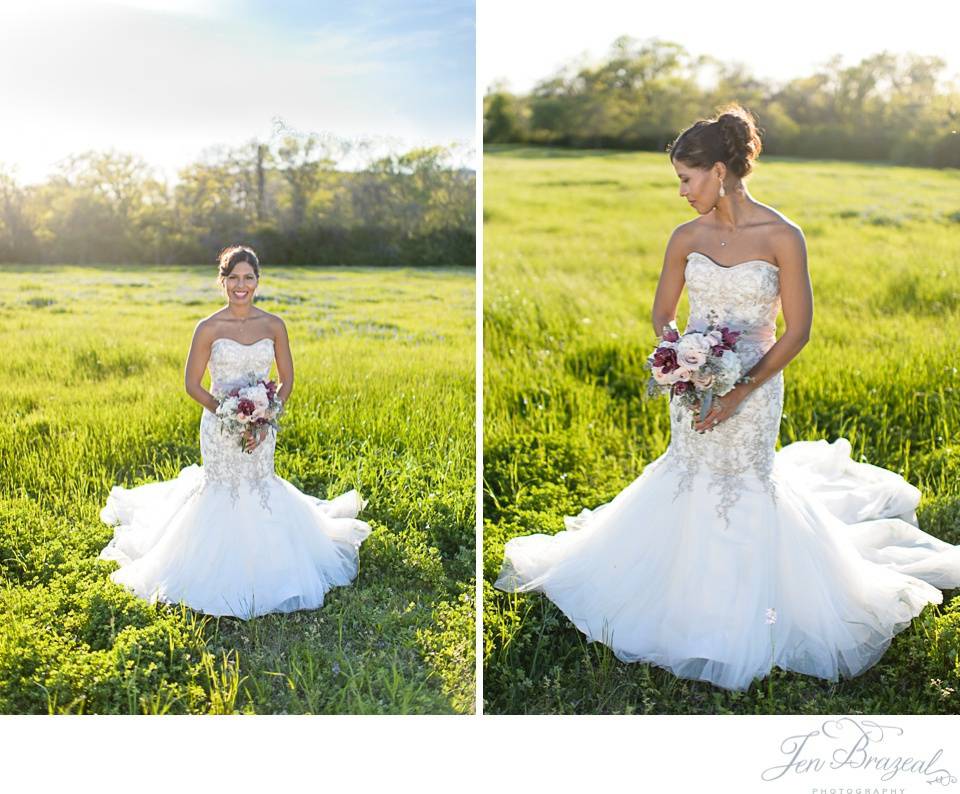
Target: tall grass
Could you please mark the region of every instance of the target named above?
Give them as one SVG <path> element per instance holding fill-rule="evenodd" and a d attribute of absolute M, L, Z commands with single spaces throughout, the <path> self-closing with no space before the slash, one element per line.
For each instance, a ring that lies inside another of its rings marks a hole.
<path fill-rule="evenodd" d="M 461 270 L 266 268 L 258 305 L 285 318 L 295 359 L 296 384 L 278 441 L 277 473 L 308 493 L 324 498 L 355 487 L 370 501 L 363 515 L 375 529 L 360 551 L 360 572 L 353 585 L 332 590 L 320 610 L 242 620 L 201 616 L 179 606 L 148 606 L 106 579 L 115 564 L 96 559 L 113 532 L 97 516 L 111 487 L 171 479 L 185 466 L 199 462 L 199 408 L 182 390 L 182 368 L 195 322 L 219 307 L 213 272 L 197 268 L 28 266 L 2 268 L 5 290 L 0 300 L 5 420 L 0 426 L 0 712 L 253 713 L 390 713 L 467 712 L 473 709 L 474 435 L 474 276 Z"/>
<path fill-rule="evenodd" d="M 643 401 L 645 358 L 653 343 L 649 311 L 670 230 L 693 216 L 678 195 L 677 179 L 665 155 L 492 147 L 485 152 L 484 313 L 484 690 L 487 710 L 494 712 L 624 712 L 669 713 L 755 712 L 868 713 L 960 712 L 960 667 L 957 662 L 960 599 L 946 592 L 944 610 L 929 606 L 873 669 L 856 679 L 835 684 L 776 670 L 773 703 L 764 684 L 736 694 L 676 678 L 658 667 L 618 662 L 604 645 L 587 645 L 572 624 L 543 596 L 505 594 L 492 589 L 506 540 L 517 535 L 561 530 L 563 517 L 610 500 L 670 443 L 666 403 Z M 779 209 L 804 228 L 815 295 L 815 317 L 812 341 L 786 371 L 786 400 L 780 442 L 847 436 L 857 458 L 897 471 L 922 490 L 921 527 L 953 543 L 960 542 L 960 357 L 955 331 L 960 325 L 960 176 L 959 172 L 772 158 L 762 161 L 749 183 L 754 197 Z"/>

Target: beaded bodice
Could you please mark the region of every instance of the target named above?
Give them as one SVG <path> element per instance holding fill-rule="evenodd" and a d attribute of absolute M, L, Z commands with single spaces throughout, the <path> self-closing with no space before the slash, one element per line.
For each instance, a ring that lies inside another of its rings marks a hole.
<path fill-rule="evenodd" d="M 251 344 L 244 344 L 228 338 L 217 338 L 212 344 L 208 367 L 211 377 L 211 387 L 214 392 L 221 388 L 227 390 L 248 375 L 263 379 L 268 377 L 274 358 L 273 340 L 269 338 L 261 339 Z"/>
<path fill-rule="evenodd" d="M 734 415 L 703 434 L 693 430 L 691 411 L 675 402 L 671 406 L 671 441 L 664 463 L 677 466 L 681 473 L 677 496 L 692 489 L 697 476 L 708 477 L 707 488 L 716 495 L 716 513 L 726 522 L 729 509 L 737 500 L 745 485 L 745 477 L 754 477 L 772 497 L 774 490 L 770 480 L 783 403 L 783 373 L 778 373 L 744 398 Z M 694 251 L 688 257 L 685 274 L 690 306 L 689 330 L 701 327 L 711 315 L 722 324 L 742 333 L 736 347 L 746 372 L 750 370 L 775 342 L 776 320 L 781 306 L 779 272 L 777 266 L 763 260 L 752 260 L 728 267 L 721 266 L 703 254 Z"/>
<path fill-rule="evenodd" d="M 201 419 L 200 440 L 205 486 L 212 483 L 228 488 L 234 501 L 239 497 L 240 488 L 248 488 L 260 495 L 263 506 L 269 509 L 267 480 L 274 476 L 275 433 L 271 430 L 264 441 L 251 453 L 244 452 L 235 438 L 221 431 L 221 424 L 217 416 L 205 408 Z M 212 344 L 208 366 L 211 376 L 211 391 L 215 394 L 246 382 L 248 378 L 267 379 L 274 359 L 273 339 L 265 338 L 248 345 L 226 338 L 217 338 Z"/>

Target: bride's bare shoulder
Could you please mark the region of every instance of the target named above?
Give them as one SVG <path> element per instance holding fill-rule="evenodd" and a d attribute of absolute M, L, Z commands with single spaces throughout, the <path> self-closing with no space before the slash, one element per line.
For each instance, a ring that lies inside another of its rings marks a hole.
<path fill-rule="evenodd" d="M 272 324 L 283 323 L 282 319 L 277 315 L 263 310 L 259 310 L 261 311 L 260 319 L 262 319 L 266 322 Z"/>
<path fill-rule="evenodd" d="M 224 309 L 220 309 L 212 314 L 200 319 L 195 327 L 195 333 L 213 332 L 223 321 L 222 317 L 224 313 Z"/>
<path fill-rule="evenodd" d="M 675 227 L 671 234 L 671 240 L 676 239 L 680 239 L 680 240 L 691 237 L 695 232 L 701 219 L 702 218 L 698 217 L 682 223 Z"/>
<path fill-rule="evenodd" d="M 767 219 L 764 231 L 775 254 L 775 258 L 780 266 L 790 262 L 800 262 L 805 261 L 806 253 L 805 239 L 801 228 L 798 224 L 776 209 L 763 205 L 763 209 Z"/>
<path fill-rule="evenodd" d="M 275 335 L 280 331 L 285 329 L 285 325 L 283 320 L 279 315 L 264 311 L 263 312 L 259 319 L 264 325 L 267 328 Z"/>
<path fill-rule="evenodd" d="M 209 344 L 224 331 L 227 322 L 224 318 L 225 309 L 221 309 L 198 321 L 195 327 L 193 337 L 193 344 Z"/>
<path fill-rule="evenodd" d="M 791 232 L 801 231 L 799 225 L 784 214 L 778 210 L 768 205 L 759 204 L 759 222 L 765 225 L 769 225 L 771 231 L 777 233 L 789 234 Z"/>
<path fill-rule="evenodd" d="M 678 225 L 673 230 L 667 244 L 667 250 L 668 254 L 679 254 L 684 255 L 692 249 L 694 240 L 699 224 L 700 218 L 698 217 Z"/>

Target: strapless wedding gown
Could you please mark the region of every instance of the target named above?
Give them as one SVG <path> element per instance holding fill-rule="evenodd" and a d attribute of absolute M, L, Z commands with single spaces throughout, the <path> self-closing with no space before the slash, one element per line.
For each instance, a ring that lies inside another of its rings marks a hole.
<path fill-rule="evenodd" d="M 200 422 L 200 446 L 203 466 L 186 466 L 176 479 L 132 488 L 113 487 L 100 517 L 115 527 L 114 536 L 99 557 L 117 561 L 121 567 L 109 576 L 145 600 L 184 603 L 201 613 L 249 618 L 271 612 L 284 612 L 321 607 L 328 589 L 352 582 L 358 570 L 358 547 L 371 531 L 368 524 L 355 518 L 365 504 L 354 489 L 327 502 L 305 494 L 274 473 L 275 434 L 272 430 L 252 454 L 241 451 L 237 439 L 220 432 L 220 420 L 205 408 Z M 224 337 L 214 341 L 208 363 L 213 388 L 231 388 L 251 374 L 266 380 L 274 359 L 273 341 L 265 338 L 248 346 Z"/>
<path fill-rule="evenodd" d="M 702 435 L 691 428 L 691 412 L 672 403 L 670 447 L 609 503 L 566 520 L 567 529 L 554 535 L 535 534 L 509 540 L 497 587 L 509 591 L 543 591 L 591 641 L 605 642 L 621 660 L 651 662 L 685 678 L 703 680 L 727 689 L 744 690 L 775 667 L 832 680 L 858 675 L 878 661 L 892 640 L 928 603 L 942 603 L 940 588 L 960 587 L 960 546 L 953 546 L 917 529 L 915 512 L 921 493 L 895 473 L 851 459 L 847 440 L 796 442 L 775 453 L 783 402 L 782 372 L 749 394 L 732 417 Z M 723 324 L 744 331 L 737 345 L 748 371 L 775 342 L 775 324 L 780 307 L 778 267 L 759 259 L 724 268 L 703 254 L 691 253 L 685 271 L 693 329 L 714 310 Z"/>

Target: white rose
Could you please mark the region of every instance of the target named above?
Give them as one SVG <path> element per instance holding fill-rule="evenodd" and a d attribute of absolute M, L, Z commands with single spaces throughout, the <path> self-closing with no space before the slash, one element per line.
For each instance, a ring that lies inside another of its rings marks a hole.
<path fill-rule="evenodd" d="M 668 385 L 672 382 L 669 379 L 669 375 L 663 372 L 662 368 L 653 366 L 651 369 L 652 376 L 657 383 L 661 385 Z"/>
<path fill-rule="evenodd" d="M 691 333 L 682 337 L 678 344 L 677 350 L 678 362 L 685 368 L 692 371 L 697 370 L 705 363 L 710 347 L 707 337 L 699 333 Z"/>
<path fill-rule="evenodd" d="M 718 359 L 718 363 L 722 366 L 724 370 L 730 373 L 739 375 L 742 369 L 742 363 L 737 353 L 733 351 L 724 351 L 723 355 Z"/>
<path fill-rule="evenodd" d="M 698 389 L 706 389 L 714 384 L 715 377 L 713 373 L 704 371 L 694 372 L 692 376 L 692 381 Z"/>
<path fill-rule="evenodd" d="M 721 357 L 714 359 L 715 365 L 719 370 L 717 376 L 718 386 L 722 385 L 724 393 L 733 387 L 742 373 L 742 363 L 738 355 L 732 351 L 725 351 Z"/>
<path fill-rule="evenodd" d="M 229 397 L 221 403 L 217 410 L 217 415 L 230 415 L 236 412 L 239 400 L 237 397 Z"/>

